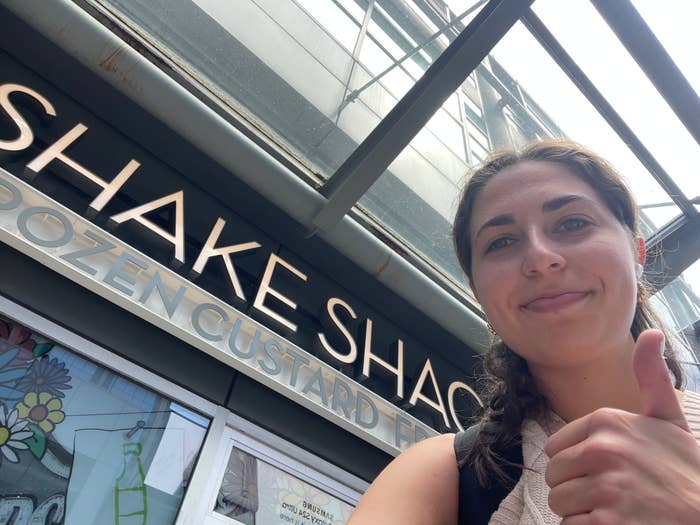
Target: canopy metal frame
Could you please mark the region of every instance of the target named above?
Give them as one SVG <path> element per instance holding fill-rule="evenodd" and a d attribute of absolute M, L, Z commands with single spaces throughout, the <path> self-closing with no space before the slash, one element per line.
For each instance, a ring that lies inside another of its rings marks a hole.
<path fill-rule="evenodd" d="M 489 0 L 418 81 L 327 181 L 316 189 L 302 179 L 305 172 L 276 149 L 239 130 L 238 120 L 197 82 L 156 50 L 145 40 L 113 20 L 111 24 L 85 7 L 95 0 L 77 0 L 47 4 L 36 0 L 0 0 L 6 6 L 58 45 L 223 165 L 309 230 L 320 236 L 409 302 L 424 311 L 467 344 L 484 349 L 488 341 L 482 318 L 466 296 L 455 297 L 456 286 L 440 278 L 441 274 L 404 257 L 357 222 L 349 212 L 454 91 L 469 77 L 513 25 L 522 21 L 652 174 L 684 214 L 647 241 L 650 255 L 645 270 L 657 290 L 673 279 L 700 257 L 700 216 L 695 206 L 558 43 L 530 8 L 535 0 Z M 590 0 L 697 142 L 700 136 L 700 103 L 697 95 L 629 0 Z M 113 48 L 120 52 L 116 61 L 123 70 L 107 71 L 99 67 L 100 54 L 91 50 Z M 133 49 L 114 34 L 121 34 L 142 45 Z M 123 79 L 134 77 L 142 89 L 135 91 Z M 71 24 L 82 29 L 68 34 L 62 30 Z M 172 113 L 172 107 L 186 108 L 187 112 Z"/>
<path fill-rule="evenodd" d="M 466 79 L 488 54 L 493 47 L 519 19 L 534 0 L 490 0 L 467 26 L 453 41 L 409 91 L 324 184 L 318 190 L 329 200 L 314 218 L 310 236 L 320 230 L 329 231 L 341 220 L 424 126 L 445 101 Z"/>
<path fill-rule="evenodd" d="M 650 276 L 664 276 L 651 279 L 655 291 L 679 275 L 700 257 L 700 242 L 693 242 L 693 230 L 698 231 L 699 211 L 650 151 L 565 50 L 531 8 L 532 1 L 491 0 L 453 41 L 413 87 L 324 184 L 318 190 L 328 200 L 313 218 L 309 236 L 321 231 L 328 232 L 346 215 L 429 120 L 442 104 L 481 63 L 491 50 L 517 21 L 521 21 L 651 174 L 683 213 L 681 218 L 649 239 L 649 252 L 657 254 L 669 246 L 674 246 L 674 257 L 650 257 L 645 267 Z M 700 143 L 700 99 L 644 20 L 629 0 L 590 0 L 603 18 L 694 138 Z"/>

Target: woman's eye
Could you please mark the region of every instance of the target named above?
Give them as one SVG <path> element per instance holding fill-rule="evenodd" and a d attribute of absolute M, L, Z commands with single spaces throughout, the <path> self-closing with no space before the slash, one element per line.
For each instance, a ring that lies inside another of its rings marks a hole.
<path fill-rule="evenodd" d="M 486 253 L 502 249 L 512 244 L 514 240 L 508 237 L 501 237 L 493 241 L 487 246 Z"/>
<path fill-rule="evenodd" d="M 563 221 L 557 226 L 557 230 L 567 232 L 573 232 L 578 231 L 582 229 L 591 224 L 591 222 L 585 219 L 581 218 L 570 218 Z"/>

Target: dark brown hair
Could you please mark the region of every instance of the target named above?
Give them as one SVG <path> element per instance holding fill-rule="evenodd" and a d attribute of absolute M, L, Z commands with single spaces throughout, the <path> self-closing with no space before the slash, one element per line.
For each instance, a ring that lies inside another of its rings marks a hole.
<path fill-rule="evenodd" d="M 484 372 L 478 383 L 484 408 L 479 420 L 481 426 L 476 443 L 463 462 L 474 465 L 480 483 L 486 487 L 494 478 L 502 482 L 512 482 L 503 469 L 505 464 L 497 452 L 519 443 L 521 426 L 524 419 L 541 416 L 548 408 L 547 401 L 539 392 L 525 360 L 514 352 L 502 341 L 497 341 L 484 356 L 483 363 Z M 453 228 L 453 241 L 460 265 L 471 282 L 472 278 L 470 223 L 473 206 L 484 188 L 493 177 L 505 168 L 527 161 L 543 161 L 564 165 L 594 190 L 622 225 L 626 226 L 634 236 L 639 236 L 639 212 L 629 190 L 618 173 L 607 161 L 576 143 L 566 140 L 557 139 L 535 142 L 518 151 L 504 151 L 495 153 L 473 172 L 462 193 Z M 639 282 L 637 304 L 630 331 L 635 340 L 642 331 L 648 328 L 662 329 L 666 336 L 665 356 L 677 388 L 681 388 L 684 381 L 682 369 L 671 345 L 669 334 L 649 303 L 647 291 L 643 282 Z"/>

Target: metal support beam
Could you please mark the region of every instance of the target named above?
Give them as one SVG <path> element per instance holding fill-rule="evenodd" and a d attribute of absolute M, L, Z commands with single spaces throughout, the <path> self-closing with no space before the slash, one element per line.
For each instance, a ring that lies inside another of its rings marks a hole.
<path fill-rule="evenodd" d="M 372 78 L 364 84 L 350 93 L 344 96 L 341 108 L 343 108 L 348 104 L 355 101 L 361 93 L 374 84 L 381 80 L 382 78 L 409 59 L 413 57 L 420 51 L 426 48 L 427 45 L 435 41 L 440 36 L 446 33 L 451 29 L 454 30 L 461 20 L 466 17 L 483 4 L 486 3 L 486 0 L 480 0 L 438 31 L 433 34 L 412 49 L 402 57 L 394 62 L 377 75 Z M 440 42 L 435 42 L 436 46 L 440 47 Z M 370 7 L 374 6 L 374 0 L 372 0 Z"/>
<path fill-rule="evenodd" d="M 529 7 L 533 0 L 490 0 L 465 29 L 450 45 L 428 70 L 321 188 L 320 192 L 328 198 L 328 202 L 314 218 L 311 234 L 319 230 L 330 231 L 377 179 L 423 127 L 444 102 L 464 81 L 495 45 Z"/>
<path fill-rule="evenodd" d="M 653 293 L 661 289 L 676 278 L 696 261 L 700 258 L 700 214 L 690 218 L 685 215 L 674 223 L 665 228 L 650 239 L 647 244 L 647 260 L 645 264 L 644 275 Z"/>
<path fill-rule="evenodd" d="M 651 153 L 590 80 L 532 10 L 528 10 L 522 20 L 526 27 L 585 96 L 659 183 L 685 215 L 694 216 L 698 213 L 679 187 L 658 162 Z"/>
<path fill-rule="evenodd" d="M 360 30 L 356 39 L 355 45 L 352 53 L 350 69 L 345 84 L 342 98 L 337 111 L 334 124 L 337 127 L 343 110 L 347 105 L 346 97 L 351 83 L 356 66 L 359 64 L 359 58 L 372 16 L 373 10 L 374 10 L 375 0 L 369 0 L 368 6 L 365 12 Z M 331 131 L 328 132 L 330 135 Z"/>
<path fill-rule="evenodd" d="M 696 141 L 700 145 L 700 98 L 643 18 L 629 0 L 590 0 L 637 63 Z M 682 17 L 682 8 L 676 14 Z M 671 6 L 666 7 L 672 11 Z"/>

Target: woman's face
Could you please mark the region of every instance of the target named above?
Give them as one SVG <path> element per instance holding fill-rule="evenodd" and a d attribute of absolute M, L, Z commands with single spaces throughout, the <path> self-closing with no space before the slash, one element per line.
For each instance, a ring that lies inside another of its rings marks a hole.
<path fill-rule="evenodd" d="M 618 221 L 591 187 L 565 166 L 551 162 L 527 161 L 504 169 L 490 180 L 477 198 L 471 216 L 470 235 L 472 250 L 472 282 L 473 288 L 493 327 L 509 347 L 533 365 L 562 368 L 585 364 L 612 348 L 621 348 L 629 341 L 636 300 L 635 264 L 638 256 L 632 233 Z"/>

